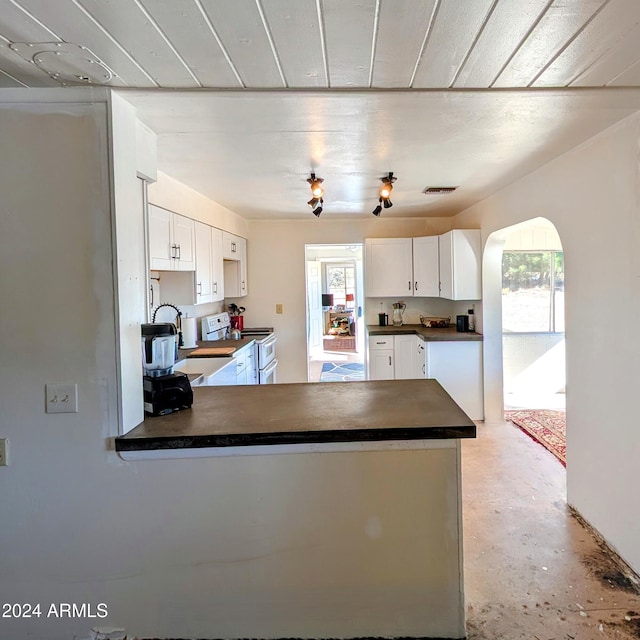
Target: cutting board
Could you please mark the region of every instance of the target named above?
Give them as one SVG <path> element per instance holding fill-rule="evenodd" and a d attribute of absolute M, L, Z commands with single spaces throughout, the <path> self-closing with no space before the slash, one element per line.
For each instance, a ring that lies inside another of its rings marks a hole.
<path fill-rule="evenodd" d="M 228 356 L 236 351 L 236 347 L 201 347 L 203 348 L 198 348 L 190 352 L 188 356 L 189 358 L 196 357 L 205 357 Z"/>

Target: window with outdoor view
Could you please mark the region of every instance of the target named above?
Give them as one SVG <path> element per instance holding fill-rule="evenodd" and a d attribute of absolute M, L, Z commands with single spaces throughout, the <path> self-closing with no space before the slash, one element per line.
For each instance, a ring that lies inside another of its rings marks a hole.
<path fill-rule="evenodd" d="M 502 262 L 502 302 L 503 332 L 564 332 L 564 260 L 562 251 L 504 251 Z"/>
<path fill-rule="evenodd" d="M 327 289 L 328 293 L 333 294 L 334 305 L 346 305 L 346 294 L 355 294 L 355 269 L 354 265 L 337 265 L 327 265 L 326 269 L 327 279 Z"/>

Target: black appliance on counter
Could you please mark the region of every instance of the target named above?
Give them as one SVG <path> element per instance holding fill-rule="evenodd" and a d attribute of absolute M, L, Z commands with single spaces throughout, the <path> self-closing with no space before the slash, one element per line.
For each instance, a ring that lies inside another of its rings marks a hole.
<path fill-rule="evenodd" d="M 141 325 L 142 340 L 143 378 L 143 390 L 144 410 L 146 414 L 155 416 L 168 414 L 183 409 L 190 408 L 193 403 L 193 392 L 187 375 L 183 373 L 174 373 L 174 366 L 177 359 L 177 346 L 178 332 L 176 326 L 172 323 L 148 323 Z"/>
<path fill-rule="evenodd" d="M 456 315 L 456 328 L 458 332 L 469 332 L 469 320 L 468 315 Z"/>

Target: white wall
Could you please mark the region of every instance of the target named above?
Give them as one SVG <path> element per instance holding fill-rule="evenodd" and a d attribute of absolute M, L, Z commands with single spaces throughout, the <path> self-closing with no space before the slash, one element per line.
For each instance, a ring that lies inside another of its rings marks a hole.
<path fill-rule="evenodd" d="M 486 406 L 488 419 L 500 419 L 502 406 L 500 301 L 498 260 L 502 249 L 490 234 L 531 218 L 546 217 L 556 226 L 564 249 L 566 293 L 567 429 L 567 462 L 568 500 L 596 527 L 634 569 L 640 572 L 640 515 L 633 505 L 637 505 L 637 467 L 640 456 L 640 431 L 637 427 L 637 394 L 640 333 L 617 326 L 616 320 L 623 311 L 625 317 L 636 318 L 640 312 L 640 199 L 638 144 L 640 140 L 640 116 L 634 115 L 456 217 L 456 225 L 481 226 L 484 241 L 488 243 L 485 257 L 483 286 Z M 601 320 L 606 316 L 614 319 L 614 324 Z"/>
<path fill-rule="evenodd" d="M 250 221 L 248 241 L 249 295 L 241 300 L 245 308 L 245 326 L 273 326 L 278 336 L 277 353 L 278 361 L 277 382 L 307 382 L 305 250 L 305 244 L 339 244 L 362 243 L 366 237 L 414 237 L 439 234 L 451 230 L 452 218 L 377 218 L 349 221 L 335 221 L 320 218 L 316 219 L 309 214 L 314 219 L 299 221 Z M 284 312 L 281 316 L 275 313 L 276 302 L 284 304 Z M 379 300 L 374 300 L 374 309 L 365 311 L 376 317 Z"/>

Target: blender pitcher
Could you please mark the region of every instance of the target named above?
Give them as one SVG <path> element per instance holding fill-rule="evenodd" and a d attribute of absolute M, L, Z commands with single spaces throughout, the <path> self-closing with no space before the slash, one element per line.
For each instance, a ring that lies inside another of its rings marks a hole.
<path fill-rule="evenodd" d="M 393 319 L 392 321 L 394 326 L 403 326 L 403 314 L 406 308 L 406 304 L 402 302 L 393 303 Z"/>

